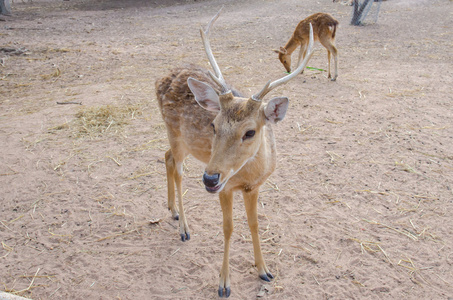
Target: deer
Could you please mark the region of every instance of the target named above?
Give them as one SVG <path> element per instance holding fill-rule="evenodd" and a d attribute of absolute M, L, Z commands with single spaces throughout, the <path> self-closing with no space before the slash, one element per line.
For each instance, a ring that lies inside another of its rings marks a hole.
<path fill-rule="evenodd" d="M 223 217 L 224 253 L 219 282 L 218 296 L 228 298 L 231 292 L 229 261 L 230 241 L 233 230 L 233 193 L 238 191 L 242 192 L 247 219 L 251 234 L 256 268 L 261 279 L 268 282 L 274 277 L 267 267 L 262 254 L 259 235 L 257 207 L 260 187 L 274 171 L 276 167 L 276 144 L 272 126 L 285 118 L 289 102 L 288 97 L 276 97 L 263 104 L 263 97 L 277 87 L 290 81 L 305 67 L 313 51 L 313 30 L 311 29 L 309 45 L 305 59 L 296 71 L 272 82 L 268 81 L 258 93 L 247 97 L 227 84 L 213 55 L 209 39 L 211 27 L 218 17 L 222 9 L 208 23 L 206 30 L 199 29 L 206 54 L 214 73 L 195 65 L 184 65 L 172 70 L 168 75 L 157 80 L 155 84 L 157 100 L 162 118 L 165 124 L 170 148 L 165 154 L 165 161 L 168 199 L 167 204 L 173 218 L 179 221 L 179 235 L 183 242 L 190 240 L 190 231 L 184 210 L 182 190 L 183 161 L 189 154 L 206 165 L 202 179 L 206 191 L 213 194 L 218 194 Z M 175 205 L 178 197 L 178 206 Z"/>
<path fill-rule="evenodd" d="M 300 45 L 299 55 L 297 63 L 298 67 L 301 60 L 305 57 L 309 40 L 309 33 L 310 29 L 309 24 L 312 24 L 315 41 L 319 41 L 327 50 L 328 66 L 328 77 L 334 82 L 338 76 L 338 52 L 335 46 L 335 36 L 337 27 L 339 22 L 329 14 L 325 13 L 316 13 L 299 22 L 293 34 L 284 47 L 280 47 L 278 50 L 274 50 L 274 52 L 278 53 L 278 58 L 289 74 L 291 71 L 291 55 Z M 333 55 L 335 66 L 335 72 L 333 78 L 331 75 L 331 67 L 330 63 L 331 59 L 331 54 Z"/>

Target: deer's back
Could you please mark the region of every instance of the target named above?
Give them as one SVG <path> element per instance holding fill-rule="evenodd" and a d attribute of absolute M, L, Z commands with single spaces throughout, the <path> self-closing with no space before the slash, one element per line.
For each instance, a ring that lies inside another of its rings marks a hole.
<path fill-rule="evenodd" d="M 335 29 L 339 22 L 329 14 L 325 13 L 315 13 L 300 22 L 297 27 L 294 33 L 297 39 L 305 40 L 308 44 L 308 37 L 310 29 L 309 28 L 309 24 L 311 23 L 313 27 L 314 39 L 317 40 L 328 34 L 333 35 L 332 38 L 334 38 L 335 33 Z"/>
<path fill-rule="evenodd" d="M 192 65 L 187 65 L 172 70 L 168 75 L 157 80 L 155 84 L 158 103 L 163 115 L 171 110 L 180 112 L 183 109 L 192 108 L 190 109 L 198 112 L 198 105 L 194 98 L 194 97 L 187 84 L 187 79 L 191 77 L 207 83 L 214 87 L 218 93 L 219 92 L 215 84 L 209 76 L 207 71 L 205 69 Z M 199 113 L 204 111 L 202 108 Z"/>
<path fill-rule="evenodd" d="M 189 64 L 175 69 L 174 69 L 166 76 L 156 80 L 155 87 L 158 103 L 162 116 L 167 127 L 178 128 L 184 125 L 190 125 L 195 126 L 195 130 L 202 131 L 206 130 L 212 132 L 210 125 L 215 117 L 216 113 L 201 108 L 194 98 L 194 96 L 188 86 L 187 79 L 191 77 L 208 84 L 220 95 L 221 93 L 217 85 L 211 78 L 207 70 L 203 68 Z M 241 96 L 241 93 L 229 86 L 234 96 Z"/>

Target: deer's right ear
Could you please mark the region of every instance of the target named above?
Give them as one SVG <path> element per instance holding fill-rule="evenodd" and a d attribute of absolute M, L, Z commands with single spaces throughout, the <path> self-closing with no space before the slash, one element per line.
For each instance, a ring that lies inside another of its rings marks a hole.
<path fill-rule="evenodd" d="M 187 81 L 189 87 L 195 97 L 195 99 L 200 106 L 207 110 L 216 112 L 220 111 L 220 107 L 219 96 L 211 86 L 205 83 L 195 79 L 190 76 Z"/>

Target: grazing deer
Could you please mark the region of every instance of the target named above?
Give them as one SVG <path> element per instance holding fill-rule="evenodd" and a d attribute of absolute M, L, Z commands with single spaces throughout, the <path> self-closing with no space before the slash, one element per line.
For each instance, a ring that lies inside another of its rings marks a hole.
<path fill-rule="evenodd" d="M 300 48 L 297 66 L 299 66 L 301 60 L 305 57 L 309 40 L 309 30 L 310 32 L 309 23 L 313 26 L 314 39 L 319 41 L 327 50 L 328 66 L 328 78 L 333 78 L 330 80 L 335 81 L 338 76 L 337 66 L 338 68 L 338 51 L 334 44 L 335 40 L 336 29 L 339 23 L 338 21 L 329 14 L 325 13 L 316 13 L 299 22 L 293 34 L 284 47 L 280 47 L 280 50 L 273 50 L 279 54 L 279 59 L 289 74 L 291 71 L 291 55 L 298 46 L 300 46 Z M 335 72 L 334 77 L 331 77 L 330 64 L 331 52 L 333 56 L 335 64 Z"/>
<path fill-rule="evenodd" d="M 245 98 L 226 83 L 213 55 L 209 40 L 209 32 L 212 25 L 219 16 L 220 10 L 208 25 L 206 31 L 200 30 L 206 53 L 215 73 L 190 65 L 175 69 L 167 76 L 156 81 L 156 91 L 159 107 L 166 126 L 170 147 L 165 156 L 168 191 L 168 207 L 174 219 L 179 219 L 179 232 L 182 242 L 190 239 L 189 229 L 183 206 L 182 191 L 183 161 L 188 154 L 207 164 L 202 178 L 207 192 L 218 193 L 223 214 L 224 248 L 224 255 L 218 292 L 220 297 L 230 297 L 229 257 L 230 241 L 233 229 L 233 192 L 242 191 L 252 239 L 256 266 L 261 279 L 268 281 L 273 278 L 263 259 L 259 240 L 257 206 L 260 187 L 276 168 L 276 149 L 273 131 L 271 126 L 284 118 L 288 107 L 288 97 L 275 97 L 266 104 L 262 102 L 263 97 L 272 90 L 294 78 L 306 65 L 312 53 L 313 43 L 313 32 L 306 58 L 297 70 L 293 73 L 273 82 L 268 82 L 258 94 Z M 178 208 L 175 204 L 175 186 L 178 199 Z"/>

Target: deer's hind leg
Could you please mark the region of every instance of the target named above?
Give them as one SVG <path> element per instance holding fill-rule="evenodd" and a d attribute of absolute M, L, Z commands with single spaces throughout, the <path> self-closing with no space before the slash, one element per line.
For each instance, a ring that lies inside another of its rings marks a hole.
<path fill-rule="evenodd" d="M 337 49 L 333 43 L 333 40 L 323 39 L 324 40 L 320 40 L 321 44 L 327 49 L 328 67 L 328 78 L 331 78 L 332 81 L 335 81 L 338 76 L 338 53 Z M 335 68 L 333 78 L 331 75 L 331 55 L 333 56 L 334 62 L 334 68 Z"/>
<path fill-rule="evenodd" d="M 167 177 L 167 187 L 168 199 L 167 197 L 168 208 L 171 212 L 172 216 L 175 220 L 179 220 L 179 212 L 177 206 L 176 208 L 175 199 L 175 163 L 171 149 L 169 149 L 165 154 L 166 175 Z"/>
<path fill-rule="evenodd" d="M 182 192 L 183 163 L 184 159 L 186 155 L 181 151 L 178 150 L 178 147 L 172 147 L 172 149 L 168 150 L 165 155 L 165 161 L 167 173 L 168 201 L 168 208 L 171 212 L 174 219 L 179 219 L 179 230 L 182 242 L 190 239 L 189 227 L 187 221 L 184 210 Z M 175 187 L 178 200 L 178 208 L 176 207 L 175 200 Z"/>
<path fill-rule="evenodd" d="M 331 53 L 328 49 L 327 51 L 327 55 L 328 65 L 328 78 L 331 78 Z"/>

